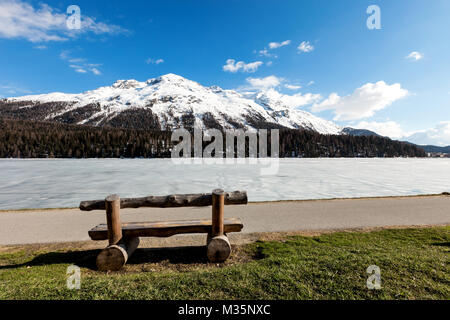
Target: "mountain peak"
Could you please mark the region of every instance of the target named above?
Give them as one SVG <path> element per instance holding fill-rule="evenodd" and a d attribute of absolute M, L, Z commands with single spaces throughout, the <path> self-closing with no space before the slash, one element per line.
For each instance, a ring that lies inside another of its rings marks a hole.
<path fill-rule="evenodd" d="M 146 86 L 147 85 L 151 85 L 162 82 L 169 83 L 174 83 L 187 82 L 188 80 L 181 76 L 171 73 L 150 79 L 145 82 L 141 82 L 134 79 L 124 80 L 117 80 L 112 86 L 112 88 L 119 89 L 123 89 L 142 88 Z"/>
<path fill-rule="evenodd" d="M 185 82 L 189 81 L 189 80 L 183 77 L 173 73 L 169 73 L 169 74 L 162 75 L 156 78 L 152 78 L 146 81 L 146 83 L 151 85 L 154 84 L 162 82 L 169 83 L 176 83 Z"/>
<path fill-rule="evenodd" d="M 169 73 L 164 75 L 163 75 L 158 78 L 160 78 L 167 81 L 186 81 L 187 79 L 183 77 L 173 73 Z"/>

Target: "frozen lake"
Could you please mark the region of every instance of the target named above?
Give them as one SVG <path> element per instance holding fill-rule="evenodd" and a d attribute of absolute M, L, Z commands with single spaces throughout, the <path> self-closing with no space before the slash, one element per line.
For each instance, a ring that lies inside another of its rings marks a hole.
<path fill-rule="evenodd" d="M 243 164 L 239 165 L 202 165 L 196 164 L 180 165 L 175 164 L 169 159 L 121 159 L 13 160 L 0 160 L 0 209 L 77 207 L 81 200 L 101 199 L 110 194 L 117 193 L 122 197 L 207 192 L 219 187 L 229 191 L 247 189 L 250 201 L 290 200 L 409 195 L 441 193 L 450 191 L 450 159 L 323 159 L 280 159 L 278 174 L 270 176 L 261 175 L 260 165 Z"/>

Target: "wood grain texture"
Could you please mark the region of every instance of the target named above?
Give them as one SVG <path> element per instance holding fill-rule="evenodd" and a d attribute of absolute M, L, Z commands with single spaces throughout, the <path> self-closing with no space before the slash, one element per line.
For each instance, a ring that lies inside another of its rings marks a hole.
<path fill-rule="evenodd" d="M 214 263 L 218 263 L 223 262 L 227 260 L 231 253 L 231 245 L 228 238 L 224 235 L 220 235 L 212 238 L 209 242 L 207 246 L 207 256 L 209 261 Z"/>
<path fill-rule="evenodd" d="M 224 231 L 224 203 L 225 193 L 222 189 L 217 189 L 212 192 L 212 237 L 223 235 Z"/>
<path fill-rule="evenodd" d="M 122 238 L 122 234 L 120 212 L 120 197 L 117 195 L 109 195 L 105 200 L 106 213 L 106 217 L 108 233 L 109 245 L 114 245 L 118 243 Z"/>
<path fill-rule="evenodd" d="M 212 206 L 212 194 L 178 194 L 180 195 L 158 196 L 151 196 L 140 198 L 125 198 L 121 199 L 120 204 L 121 209 L 129 208 L 150 207 L 162 208 L 175 207 L 195 207 Z M 247 191 L 235 191 L 225 193 L 224 205 L 243 205 L 248 203 Z M 84 201 L 80 203 L 80 210 L 84 211 L 105 210 L 105 201 L 101 200 L 95 200 L 91 201 Z"/>
<path fill-rule="evenodd" d="M 200 219 L 198 220 L 182 220 L 154 222 L 136 222 L 122 223 L 122 233 L 123 237 L 169 237 L 177 234 L 181 234 L 204 233 L 208 234 L 212 232 L 212 221 L 208 219 Z M 224 233 L 239 232 L 243 229 L 243 224 L 239 218 L 228 218 L 224 220 Z M 107 224 L 101 224 L 90 230 L 89 235 L 91 239 L 96 241 L 108 239 L 107 228 Z"/>

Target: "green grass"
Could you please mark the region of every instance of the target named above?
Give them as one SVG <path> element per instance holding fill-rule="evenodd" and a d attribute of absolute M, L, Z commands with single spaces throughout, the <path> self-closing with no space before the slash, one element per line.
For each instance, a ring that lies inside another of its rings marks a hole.
<path fill-rule="evenodd" d="M 123 272 L 107 274 L 95 271 L 93 266 L 98 250 L 49 252 L 41 248 L 37 253 L 24 246 L 19 250 L 0 253 L 0 299 L 450 299 L 450 269 L 449 264 L 450 242 L 450 226 L 418 229 L 386 230 L 365 233 L 341 232 L 312 237 L 293 236 L 277 241 L 261 241 L 238 248 L 230 262 L 219 266 L 204 262 L 204 248 L 178 249 L 152 251 L 138 249 Z M 67 290 L 66 285 L 66 267 L 73 263 L 82 266 L 82 290 Z M 381 267 L 382 289 L 373 291 L 366 288 L 366 268 L 372 264 Z"/>

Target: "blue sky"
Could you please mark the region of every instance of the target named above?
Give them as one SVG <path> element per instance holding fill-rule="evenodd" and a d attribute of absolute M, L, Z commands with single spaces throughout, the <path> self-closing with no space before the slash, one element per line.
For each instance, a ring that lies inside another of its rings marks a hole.
<path fill-rule="evenodd" d="M 168 73 L 175 73 L 205 85 L 218 85 L 227 89 L 270 89 L 294 96 L 295 106 L 342 125 L 368 128 L 383 134 L 420 143 L 450 144 L 450 0 L 369 1 L 359 0 L 263 1 L 206 0 L 152 1 L 41 1 L 0 0 L 0 96 L 7 97 L 58 91 L 76 93 L 112 84 L 119 79 L 144 80 Z M 65 23 L 67 7 L 73 4 L 80 6 L 83 24 L 81 30 L 68 30 Z M 369 5 L 378 5 L 381 13 L 381 29 L 368 30 L 366 21 L 370 15 L 366 11 Z"/>

